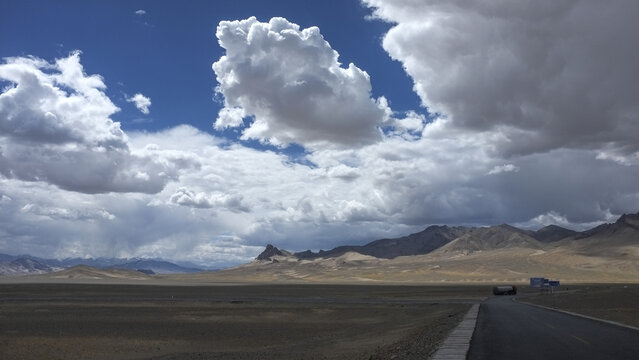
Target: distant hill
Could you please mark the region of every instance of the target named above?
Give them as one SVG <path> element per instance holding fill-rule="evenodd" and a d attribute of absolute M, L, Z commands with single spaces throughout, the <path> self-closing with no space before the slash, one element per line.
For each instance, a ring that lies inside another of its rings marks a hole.
<path fill-rule="evenodd" d="M 90 266 L 82 265 L 78 265 L 63 270 L 42 275 L 44 277 L 54 279 L 75 279 L 92 280 L 115 279 L 140 280 L 145 280 L 151 278 L 146 274 L 139 271 L 120 269 L 98 269 Z"/>
<path fill-rule="evenodd" d="M 624 214 L 614 223 L 600 225 L 594 228 L 577 234 L 571 238 L 563 240 L 563 246 L 571 251 L 584 255 L 591 256 L 626 257 L 635 254 L 639 254 L 639 213 L 635 214 Z"/>
<path fill-rule="evenodd" d="M 9 264 L 17 268 L 22 268 L 25 272 L 32 273 L 44 273 L 49 272 L 53 270 L 50 266 L 43 264 L 35 260 L 27 258 L 20 258 L 10 262 Z"/>
<path fill-rule="evenodd" d="M 634 235 L 634 231 L 639 231 L 639 213 L 636 214 L 624 214 L 614 223 L 609 223 L 600 225 L 592 229 L 579 233 L 575 237 L 575 239 L 583 239 L 595 237 L 608 237 L 613 235 L 618 236 L 622 232 L 627 232 Z"/>
<path fill-rule="evenodd" d="M 22 255 L 16 256 L 4 254 L 0 254 L 0 275 L 21 275 L 40 274 L 47 273 L 81 265 L 101 269 L 146 270 L 156 274 L 174 274 L 195 273 L 203 270 L 198 268 L 182 266 L 166 261 L 159 259 L 149 259 L 135 258 L 131 259 L 111 258 L 84 259 L 80 258 L 58 259 L 47 259 L 35 257 L 28 255 Z"/>
<path fill-rule="evenodd" d="M 616 223 L 604 224 L 583 232 L 579 232 L 554 225 L 550 225 L 535 231 L 524 230 L 507 224 L 487 227 L 465 227 L 431 226 L 420 232 L 398 238 L 377 240 L 363 245 L 344 245 L 328 250 L 322 250 L 318 252 L 306 251 L 294 253 L 293 256 L 299 259 L 311 260 L 321 258 L 335 258 L 350 252 L 354 252 L 382 259 L 391 259 L 401 256 L 426 255 L 434 251 L 445 252 L 468 252 L 492 250 L 516 247 L 541 250 L 549 244 L 556 246 L 566 245 L 567 241 L 593 239 L 596 245 L 584 240 L 582 247 L 590 247 L 594 249 L 615 246 L 628 243 L 638 244 L 637 235 L 639 231 L 639 214 L 623 214 Z M 607 241 L 600 240 L 608 237 Z"/>
<path fill-rule="evenodd" d="M 306 251 L 292 254 L 271 245 L 269 253 L 265 253 L 253 262 L 211 274 L 205 274 L 210 281 L 244 281 L 371 282 L 380 281 L 405 282 L 527 282 L 529 277 L 542 276 L 572 282 L 639 282 L 639 213 L 623 215 L 614 223 L 601 225 L 585 231 L 579 232 L 553 225 L 534 231 L 524 230 L 505 224 L 487 227 L 463 227 L 431 226 L 421 232 L 400 238 L 377 240 L 361 246 L 342 246 L 329 250 L 316 252 Z"/>
<path fill-rule="evenodd" d="M 549 225 L 538 230 L 530 235 L 537 240 L 543 243 L 548 243 L 557 241 L 580 234 L 578 232 L 555 225 Z"/>
<path fill-rule="evenodd" d="M 542 249 L 543 245 L 525 231 L 509 225 L 503 224 L 501 225 L 483 228 L 473 228 L 468 230 L 464 234 L 438 249 L 437 252 L 458 252 L 471 253 L 477 251 L 481 251 L 512 248 Z"/>
<path fill-rule="evenodd" d="M 496 226 L 476 228 L 468 227 L 431 226 L 420 232 L 398 238 L 377 240 L 361 246 L 340 246 L 327 251 L 321 250 L 316 253 L 309 250 L 302 252 L 294 253 L 295 257 L 302 259 L 335 258 L 350 252 L 354 252 L 383 259 L 391 259 L 402 256 L 424 255 L 436 251 L 476 251 L 493 249 L 505 247 L 525 247 L 538 249 L 542 246 L 536 236 L 546 241 L 556 238 L 558 233 L 571 235 L 576 232 L 558 227 L 545 230 L 540 233 L 522 230 L 506 224 Z"/>
<path fill-rule="evenodd" d="M 0 261 L 0 275 L 16 275 L 41 274 L 51 272 L 56 270 L 56 268 L 49 266 L 31 258 L 23 257 L 16 258 L 3 254 L 2 258 L 7 260 Z"/>
<path fill-rule="evenodd" d="M 165 274 L 188 273 L 193 273 L 202 271 L 201 269 L 184 267 L 167 261 L 148 259 L 136 259 L 128 262 L 107 267 L 107 269 L 114 269 L 143 270 L 150 270 L 156 274 Z"/>
<path fill-rule="evenodd" d="M 317 254 L 308 250 L 304 252 L 299 252 L 294 254 L 297 258 L 304 259 L 329 258 L 338 257 L 349 252 L 354 252 L 379 258 L 391 259 L 400 256 L 406 256 L 426 254 L 471 231 L 471 228 L 461 227 L 435 226 L 431 226 L 420 232 L 399 238 L 389 239 L 380 239 L 361 246 L 342 246 L 326 251 L 320 250 Z"/>

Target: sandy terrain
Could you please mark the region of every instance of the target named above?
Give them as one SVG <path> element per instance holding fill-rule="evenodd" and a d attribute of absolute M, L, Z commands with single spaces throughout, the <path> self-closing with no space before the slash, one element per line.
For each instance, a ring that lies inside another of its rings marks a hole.
<path fill-rule="evenodd" d="M 633 258 L 621 259 L 569 254 L 560 249 L 556 250 L 545 250 L 514 247 L 487 251 L 441 253 L 437 251 L 429 255 L 408 256 L 398 257 L 394 259 L 381 259 L 350 253 L 334 258 L 307 260 L 300 260 L 290 257 L 276 257 L 277 262 L 257 261 L 216 272 L 166 276 L 165 279 L 181 280 L 203 282 L 290 282 L 323 283 L 329 282 L 342 283 L 411 283 L 416 284 L 471 283 L 512 283 L 527 284 L 530 277 L 542 276 L 573 283 L 626 283 L 639 281 L 639 263 Z"/>
<path fill-rule="evenodd" d="M 491 294 L 489 287 L 445 286 L 436 287 L 305 285 L 240 286 L 162 286 L 51 284 L 0 284 L 0 359 L 250 359 L 387 359 L 391 358 L 414 359 L 427 358 L 464 315 L 471 303 Z"/>
<path fill-rule="evenodd" d="M 545 306 L 564 310 L 639 327 L 639 285 L 635 284 L 621 285 L 623 284 L 607 285 L 598 284 L 600 285 L 570 285 L 563 287 L 557 292 L 553 294 L 541 294 L 535 292 L 529 296 L 521 297 L 519 300 L 523 302 L 528 302 Z"/>

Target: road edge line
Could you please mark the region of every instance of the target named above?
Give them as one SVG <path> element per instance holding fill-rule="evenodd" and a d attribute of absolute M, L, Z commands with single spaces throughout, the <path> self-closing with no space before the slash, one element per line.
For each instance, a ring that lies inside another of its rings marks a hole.
<path fill-rule="evenodd" d="M 449 335 L 430 359 L 433 360 L 465 360 L 470 347 L 470 343 L 475 330 L 478 315 L 481 303 L 476 303 L 470 308 L 462 320 L 457 326 Z"/>
<path fill-rule="evenodd" d="M 553 308 L 541 305 L 524 302 L 520 301 L 515 298 L 512 300 L 519 303 L 536 307 L 544 309 L 558 312 L 563 313 L 574 316 L 584 318 L 609 324 L 617 326 L 631 329 L 639 332 L 639 327 L 637 327 L 609 320 L 603 319 L 582 314 L 560 309 Z"/>

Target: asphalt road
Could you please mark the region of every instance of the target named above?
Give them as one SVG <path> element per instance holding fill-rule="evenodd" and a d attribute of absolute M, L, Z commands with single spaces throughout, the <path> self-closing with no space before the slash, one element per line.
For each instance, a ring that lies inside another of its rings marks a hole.
<path fill-rule="evenodd" d="M 577 359 L 586 360 L 590 359 L 633 360 L 639 359 L 639 331 L 579 317 L 543 309 L 512 301 L 512 296 L 493 297 L 482 304 L 467 359 L 473 360 L 482 359 L 498 360 L 505 359 Z"/>

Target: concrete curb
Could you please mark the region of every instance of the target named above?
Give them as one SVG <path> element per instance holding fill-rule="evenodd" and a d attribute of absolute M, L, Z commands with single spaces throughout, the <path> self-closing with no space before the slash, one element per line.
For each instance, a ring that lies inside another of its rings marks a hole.
<path fill-rule="evenodd" d="M 474 304 L 462 320 L 460 324 L 457 326 L 443 343 L 431 359 L 434 360 L 465 360 L 470 346 L 470 343 L 475 327 L 479 310 L 480 304 Z"/>
<path fill-rule="evenodd" d="M 517 301 L 519 303 L 536 307 L 544 309 L 558 312 L 574 316 L 588 319 L 601 322 L 607 323 L 613 325 L 631 329 L 639 332 L 639 327 L 635 327 L 630 325 L 624 324 L 618 322 L 607 320 L 586 315 L 572 312 L 564 310 L 553 308 L 531 303 L 520 301 L 513 297 L 513 301 Z"/>

